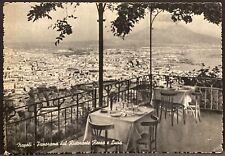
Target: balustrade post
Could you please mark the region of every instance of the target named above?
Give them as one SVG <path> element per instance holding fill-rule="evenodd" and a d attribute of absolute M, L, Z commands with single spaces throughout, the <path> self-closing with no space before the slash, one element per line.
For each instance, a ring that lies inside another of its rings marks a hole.
<path fill-rule="evenodd" d="M 50 129 L 51 133 L 51 144 L 52 142 L 52 135 L 53 137 L 52 133 L 53 129 L 53 125 L 52 124 L 53 124 L 52 119 L 52 111 L 51 114 L 51 124 Z"/>
<path fill-rule="evenodd" d="M 104 87 L 105 92 L 106 90 L 107 96 L 103 98 L 107 98 L 107 102 L 106 100 L 107 104 L 107 106 L 109 106 L 110 100 L 110 92 L 112 88 L 112 84 L 110 84 Z"/>
<path fill-rule="evenodd" d="M 210 85 L 210 94 L 211 98 L 210 96 L 210 102 L 211 106 L 210 107 L 212 111 L 213 107 L 213 85 Z"/>
<path fill-rule="evenodd" d="M 206 108 L 207 100 L 207 89 L 205 88 L 204 92 L 205 90 L 204 95 L 204 107 L 206 110 L 207 106 Z"/>
<path fill-rule="evenodd" d="M 150 93 L 147 93 L 147 97 L 149 94 L 149 99 L 150 105 L 152 100 L 153 96 L 152 98 L 153 90 L 153 85 L 152 80 L 153 82 L 153 76 L 151 72 L 148 76 L 149 78 L 149 87 L 150 88 L 146 87 L 146 90 L 149 89 Z"/>
<path fill-rule="evenodd" d="M 216 102 L 216 109 L 219 110 L 219 90 L 217 88 L 216 93 L 216 97 L 217 95 Z"/>
<path fill-rule="evenodd" d="M 96 107 L 96 99 L 97 101 L 96 97 L 97 97 L 96 93 L 96 89 L 95 87 L 92 93 L 92 108 L 93 106 L 95 110 Z"/>
<path fill-rule="evenodd" d="M 71 125 L 73 122 L 72 118 L 73 116 L 73 110 L 71 105 L 70 110 L 70 119 Z"/>
<path fill-rule="evenodd" d="M 95 99 L 94 104 L 95 104 L 94 107 L 95 109 L 97 106 L 97 89 L 95 87 L 94 99 Z"/>
<path fill-rule="evenodd" d="M 8 113 L 6 109 L 5 112 L 5 148 L 7 152 L 8 148 L 8 125 L 7 127 L 8 119 Z"/>
<path fill-rule="evenodd" d="M 65 124 L 65 137 L 67 135 L 66 130 L 66 128 L 67 124 L 66 126 L 67 122 L 67 118 L 66 114 L 67 112 L 65 107 L 65 113 L 64 117 L 65 121 L 64 120 Z"/>
<path fill-rule="evenodd" d="M 25 139 L 27 142 L 27 120 L 23 121 L 25 122 Z"/>
<path fill-rule="evenodd" d="M 119 103 L 120 99 L 120 88 L 121 86 L 119 82 L 118 91 L 118 98 L 117 100 Z"/>
<path fill-rule="evenodd" d="M 60 100 L 58 98 L 58 134 L 59 140 L 61 140 L 60 127 Z M 60 141 L 58 141 L 58 146 L 60 146 Z"/>
<path fill-rule="evenodd" d="M 135 102 L 137 106 L 138 102 L 138 88 L 136 88 L 135 91 L 136 93 L 135 94 L 136 102 Z"/>
<path fill-rule="evenodd" d="M 107 94 L 107 106 L 109 106 L 109 103 L 111 99 L 110 98 L 110 92 L 109 87 L 108 85 L 105 89 Z"/>
<path fill-rule="evenodd" d="M 37 104 L 34 104 L 34 148 L 36 152 L 37 146 Z"/>
<path fill-rule="evenodd" d="M 46 123 L 45 122 L 46 118 L 45 117 L 45 113 L 43 116 L 43 124 L 44 122 L 43 126 L 44 124 L 43 129 L 43 140 L 45 143 L 45 127 Z"/>
<path fill-rule="evenodd" d="M 137 77 L 136 82 L 136 86 L 140 85 L 139 84 L 139 81 L 140 77 Z"/>
<path fill-rule="evenodd" d="M 107 97 L 111 98 L 110 99 L 110 109 L 112 112 L 113 102 L 113 96 L 111 95 Z"/>
<path fill-rule="evenodd" d="M 77 111 L 77 114 L 76 112 L 77 118 L 76 116 L 77 122 L 76 126 L 77 124 L 76 128 L 78 132 L 78 127 L 79 129 L 78 125 L 79 119 L 78 121 L 79 116 L 78 112 L 79 114 L 78 110 L 79 112 L 79 96 L 78 98 L 79 94 L 77 94 L 77 101 L 76 99 L 77 103 L 77 109 L 76 107 Z"/>
<path fill-rule="evenodd" d="M 129 103 L 129 98 L 131 97 L 129 97 L 130 95 L 129 91 L 130 93 L 129 87 L 130 89 L 130 80 L 128 80 L 127 83 L 127 87 L 128 99 L 127 97 Z"/>

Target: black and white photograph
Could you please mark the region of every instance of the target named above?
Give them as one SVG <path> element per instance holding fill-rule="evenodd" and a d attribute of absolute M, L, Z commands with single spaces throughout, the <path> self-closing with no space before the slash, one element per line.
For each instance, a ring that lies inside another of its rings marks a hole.
<path fill-rule="evenodd" d="M 3 11 L 4 15 L 3 24 L 4 31 L 3 42 L 3 77 L 4 155 L 16 154 L 55 153 L 87 154 L 96 153 L 161 153 L 166 152 L 173 153 L 178 152 L 223 153 L 223 120 L 222 33 L 222 3 L 215 2 L 110 2 L 4 2 Z"/>

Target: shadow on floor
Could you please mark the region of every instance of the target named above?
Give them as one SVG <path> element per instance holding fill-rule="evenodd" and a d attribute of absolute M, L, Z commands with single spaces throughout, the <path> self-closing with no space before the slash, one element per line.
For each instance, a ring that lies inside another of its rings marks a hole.
<path fill-rule="evenodd" d="M 223 132 L 222 114 L 219 114 L 214 112 L 210 112 L 202 111 L 201 116 L 201 122 L 196 123 L 194 117 L 190 114 L 187 115 L 186 124 L 185 124 L 181 121 L 180 120 L 178 124 L 175 122 L 174 126 L 171 125 L 170 118 L 164 119 L 161 122 L 159 126 L 158 133 L 158 151 L 161 152 L 222 152 L 222 145 L 223 139 L 222 130 Z"/>
<path fill-rule="evenodd" d="M 171 120 L 170 116 L 167 116 L 167 119 L 164 119 L 164 115 L 158 127 L 158 137 L 157 142 L 158 152 L 222 152 L 223 134 L 222 136 L 223 127 L 222 118 L 222 114 L 213 112 L 201 111 L 201 122 L 196 123 L 195 120 L 191 114 L 187 114 L 186 124 L 183 124 L 183 121 L 180 119 L 179 123 L 174 122 L 174 126 L 171 125 Z M 51 151 L 48 153 L 63 153 L 67 152 L 72 153 L 90 153 L 90 145 L 74 145 L 66 146 L 62 146 Z M 76 140 L 72 140 L 75 142 L 82 142 L 83 136 Z"/>

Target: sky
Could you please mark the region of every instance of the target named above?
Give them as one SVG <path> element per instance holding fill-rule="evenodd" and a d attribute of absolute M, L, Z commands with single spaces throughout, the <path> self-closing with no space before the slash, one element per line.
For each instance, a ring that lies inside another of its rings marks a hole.
<path fill-rule="evenodd" d="M 55 30 L 49 29 L 47 28 L 57 19 L 63 18 L 67 14 L 72 13 L 72 9 L 68 8 L 66 12 L 65 9 L 59 9 L 57 12 L 51 13 L 53 20 L 43 19 L 33 22 L 27 20 L 27 14 L 31 8 L 35 3 L 16 2 L 16 3 L 6 3 L 3 9 L 4 13 L 4 42 L 50 42 L 54 41 L 58 34 Z M 94 40 L 98 40 L 98 21 L 97 23 L 98 16 L 97 9 L 95 3 L 86 3 L 80 5 L 76 10 L 74 14 L 79 18 L 70 21 L 73 29 L 73 34 L 66 37 L 65 41 L 73 41 Z M 203 16 L 193 16 L 193 23 L 185 24 L 184 22 L 180 22 L 174 23 L 170 18 L 168 13 L 161 13 L 156 19 L 152 27 L 156 27 L 159 29 L 165 29 L 170 26 L 182 25 L 187 28 L 193 31 L 198 33 L 205 34 L 216 37 L 221 37 L 221 25 L 212 24 L 205 20 L 204 20 Z M 104 23 L 104 39 L 110 38 L 113 36 L 110 30 L 110 22 L 116 18 L 116 14 L 108 10 L 106 10 L 103 17 L 107 20 Z M 149 26 L 149 16 L 146 16 L 146 18 L 140 21 L 135 27 L 132 32 L 133 33 L 137 32 Z"/>

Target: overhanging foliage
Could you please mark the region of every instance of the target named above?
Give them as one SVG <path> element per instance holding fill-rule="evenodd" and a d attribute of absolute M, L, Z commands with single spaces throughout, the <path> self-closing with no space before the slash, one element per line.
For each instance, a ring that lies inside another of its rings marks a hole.
<path fill-rule="evenodd" d="M 192 16 L 197 15 L 203 15 L 205 20 L 215 24 L 220 24 L 222 20 L 222 4 L 217 2 L 213 2 L 199 3 L 195 2 L 189 3 L 156 3 L 150 2 L 152 3 L 107 3 L 106 8 L 112 11 L 116 11 L 118 16 L 115 20 L 111 22 L 111 30 L 115 36 L 118 36 L 123 38 L 131 32 L 136 23 L 137 23 L 147 15 L 148 11 L 154 12 L 159 10 L 167 12 L 171 15 L 171 18 L 174 22 L 179 21 L 183 21 L 186 23 L 192 22 Z M 70 5 L 75 10 L 81 3 L 75 3 L 71 2 L 67 3 L 63 2 L 43 2 L 31 7 L 31 9 L 27 15 L 28 17 L 28 21 L 32 21 L 34 22 L 42 18 L 47 18 L 51 20 L 53 18 L 49 14 L 53 11 L 57 11 L 58 8 L 67 9 L 66 5 Z M 64 36 L 72 34 L 72 27 L 68 21 L 69 17 L 74 19 L 78 18 L 72 14 L 60 19 L 59 18 L 52 28 L 59 32 L 59 36 L 56 39 L 55 45 L 58 45 L 60 41 L 61 41 L 66 37 Z"/>
<path fill-rule="evenodd" d="M 221 3 L 209 2 L 205 3 L 122 3 L 117 6 L 115 10 L 118 12 L 118 17 L 113 21 L 112 22 L 111 29 L 114 35 L 118 36 L 123 38 L 132 31 L 132 29 L 135 25 L 137 23 L 142 19 L 144 18 L 148 11 L 150 11 L 154 12 L 159 10 L 168 12 L 171 16 L 171 18 L 174 22 L 181 21 L 185 21 L 183 22 L 188 23 L 192 22 L 192 16 L 197 15 L 204 15 L 204 19 L 212 23 L 217 24 L 217 25 L 221 23 L 222 19 L 222 7 Z"/>

